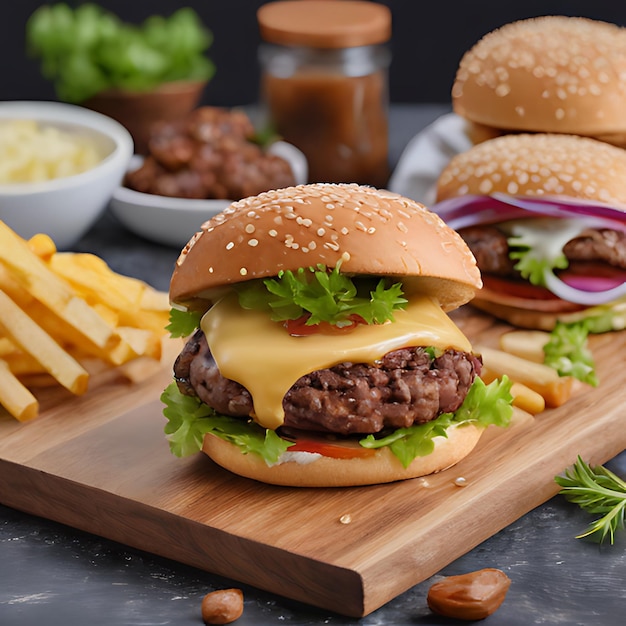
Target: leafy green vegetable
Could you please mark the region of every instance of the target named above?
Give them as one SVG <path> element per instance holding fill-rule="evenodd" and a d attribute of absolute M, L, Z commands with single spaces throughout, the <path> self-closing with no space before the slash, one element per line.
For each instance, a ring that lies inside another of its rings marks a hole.
<path fill-rule="evenodd" d="M 201 450 L 204 434 L 211 433 L 238 446 L 243 454 L 253 453 L 258 454 L 269 464 L 275 463 L 284 451 L 292 444 L 282 439 L 273 430 L 265 429 L 250 421 L 219 415 L 211 408 L 196 398 L 185 396 L 180 393 L 175 383 L 171 383 L 163 392 L 160 399 L 166 405 L 163 412 L 168 421 L 164 429 L 173 454 L 181 457 L 193 454 Z"/>
<path fill-rule="evenodd" d="M 246 282 L 237 287 L 240 305 L 244 308 L 269 311 L 273 321 L 295 320 L 308 315 L 306 325 L 313 325 L 325 322 L 340 326 L 349 323 L 352 315 L 360 316 L 367 324 L 382 323 L 393 319 L 393 310 L 405 308 L 407 301 L 402 295 L 402 284 L 396 283 L 387 288 L 385 279 L 381 279 L 374 285 L 372 281 L 362 277 L 352 278 L 340 272 L 340 262 L 329 272 L 325 266 L 319 265 L 315 268 L 300 268 L 295 273 L 289 270 L 280 272 L 277 278 Z"/>
<path fill-rule="evenodd" d="M 560 376 L 572 376 L 592 386 L 597 386 L 598 382 L 593 355 L 588 347 L 588 336 L 589 332 L 587 322 L 584 320 L 576 323 L 567 323 L 557 322 L 555 328 L 551 331 L 549 341 L 544 347 L 544 363 L 557 371 Z"/>
<path fill-rule="evenodd" d="M 555 269 L 564 269 L 568 267 L 568 261 L 563 251 L 563 247 L 569 239 L 563 237 L 564 232 L 570 238 L 569 229 L 565 227 L 569 220 L 560 220 L 561 231 L 556 231 L 550 227 L 550 220 L 539 221 L 530 219 L 519 221 L 512 221 L 507 225 L 513 234 L 508 238 L 508 244 L 511 250 L 509 255 L 512 260 L 517 261 L 514 267 L 519 271 L 522 277 L 535 285 L 545 286 L 545 272 L 551 272 Z"/>
<path fill-rule="evenodd" d="M 576 538 L 591 537 L 602 542 L 608 537 L 611 544 L 613 544 L 616 531 L 625 527 L 626 504 L 626 482 L 603 466 L 590 467 L 579 455 L 575 464 L 570 468 L 566 469 L 563 476 L 556 476 L 555 480 L 562 488 L 558 493 L 564 495 L 567 500 L 576 504 L 588 512 L 603 515 L 591 524 L 585 531 Z"/>
<path fill-rule="evenodd" d="M 626 300 L 622 299 L 610 304 L 599 305 L 592 307 L 586 311 L 585 323 L 589 333 L 598 334 L 613 331 L 626 329 Z"/>
<path fill-rule="evenodd" d="M 183 395 L 178 390 L 176 383 L 172 382 L 161 395 L 160 399 L 166 406 L 163 411 L 168 420 L 164 430 L 170 443 L 170 449 L 176 456 L 187 456 L 199 451 L 205 434 L 210 431 L 210 419 L 214 414 L 213 410 L 207 405 L 202 403 L 196 398 Z"/>
<path fill-rule="evenodd" d="M 205 54 L 213 39 L 211 31 L 204 27 L 195 11 L 190 8 L 181 8 L 168 17 L 151 16 L 138 26 L 122 22 L 117 16 L 95 4 L 83 4 L 74 9 L 65 3 L 43 5 L 33 12 L 26 24 L 26 50 L 32 57 L 41 59 L 41 73 L 54 84 L 57 95 L 63 101 L 79 103 L 106 89 L 118 89 L 130 91 L 147 91 L 167 82 L 182 80 L 208 80 L 213 76 L 215 67 Z"/>
<path fill-rule="evenodd" d="M 165 327 L 169 332 L 171 337 L 188 337 L 198 328 L 203 314 L 198 311 L 184 311 L 172 308 L 169 315 L 169 324 Z"/>
<path fill-rule="evenodd" d="M 385 437 L 377 439 L 374 435 L 370 435 L 360 441 L 361 445 L 367 448 L 377 448 L 388 446 L 406 468 L 416 457 L 429 455 L 434 449 L 433 438 L 437 436 L 447 436 L 446 429 L 451 426 L 474 423 L 482 427 L 492 424 L 503 427 L 508 426 L 513 410 L 511 405 L 512 397 L 510 391 L 512 383 L 506 376 L 499 380 L 495 380 L 487 386 L 481 379 L 477 377 L 460 408 L 455 413 L 445 413 L 427 423 L 399 429 Z"/>
<path fill-rule="evenodd" d="M 165 429 L 172 453 L 178 456 L 186 456 L 200 451 L 205 433 L 212 433 L 238 446 L 244 454 L 251 453 L 258 454 L 269 464 L 277 462 L 282 453 L 292 444 L 280 438 L 274 431 L 263 428 L 253 422 L 219 415 L 196 398 L 182 396 L 175 383 L 171 383 L 161 395 L 161 401 L 166 405 L 163 412 L 168 419 Z M 487 386 L 477 377 L 462 406 L 454 413 L 447 413 L 426 424 L 400 429 L 385 438 L 377 439 L 370 435 L 359 442 L 366 448 L 380 448 L 388 445 L 406 468 L 415 457 L 428 455 L 434 448 L 433 437 L 446 435 L 446 428 L 458 424 L 475 423 L 481 426 L 492 424 L 504 427 L 508 425 L 512 412 L 511 381 L 505 377 L 500 381 L 495 381 Z"/>

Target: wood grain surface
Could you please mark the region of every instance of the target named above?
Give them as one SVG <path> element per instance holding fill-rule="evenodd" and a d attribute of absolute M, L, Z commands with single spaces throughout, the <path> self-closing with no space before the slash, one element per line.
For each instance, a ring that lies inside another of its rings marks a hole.
<path fill-rule="evenodd" d="M 473 452 L 457 466 L 428 478 L 370 487 L 322 489 L 295 489 L 265 485 L 227 473 L 201 454 L 182 460 L 169 454 L 159 394 L 171 379 L 169 367 L 137 386 L 113 379 L 100 381 L 84 397 L 70 398 L 64 391 L 49 391 L 41 397 L 44 410 L 40 418 L 24 425 L 0 414 L 0 500 L 3 504 L 300 601 L 354 617 L 366 615 L 423 580 L 557 493 L 558 487 L 552 478 L 574 462 L 578 454 L 592 464 L 603 463 L 626 448 L 626 412 L 624 408 L 626 331 L 592 338 L 601 383 L 597 389 L 585 388 L 563 406 L 519 422 L 508 429 L 488 428 Z M 467 308 L 452 315 L 472 341 L 494 345 L 506 327 Z M 464 477 L 467 486 L 456 486 L 457 477 Z"/>

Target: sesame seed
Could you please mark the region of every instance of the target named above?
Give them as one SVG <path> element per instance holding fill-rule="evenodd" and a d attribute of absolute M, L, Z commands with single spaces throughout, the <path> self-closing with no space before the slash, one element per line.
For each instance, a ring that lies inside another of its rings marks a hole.
<path fill-rule="evenodd" d="M 248 271 L 245 267 L 243 267 L 239 269 L 240 275 L 245 276 L 247 275 Z"/>
<path fill-rule="evenodd" d="M 253 238 L 248 241 L 248 245 L 252 247 L 256 247 L 257 246 L 259 242 L 258 240 Z"/>
<path fill-rule="evenodd" d="M 235 245 L 234 242 L 230 241 L 226 246 L 226 249 L 229 250 L 231 250 L 234 246 Z"/>
<path fill-rule="evenodd" d="M 249 234 L 250 234 L 254 233 L 256 229 L 254 225 L 251 224 L 247 224 L 245 227 L 245 232 Z"/>
<path fill-rule="evenodd" d="M 268 234 L 272 237 L 276 237 L 278 233 L 277 232 L 275 229 L 272 229 L 268 231 Z"/>

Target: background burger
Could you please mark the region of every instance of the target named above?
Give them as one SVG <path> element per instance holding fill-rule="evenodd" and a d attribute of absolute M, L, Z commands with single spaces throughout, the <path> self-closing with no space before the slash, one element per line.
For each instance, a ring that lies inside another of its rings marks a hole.
<path fill-rule="evenodd" d="M 172 334 L 191 335 L 174 366 L 175 381 L 162 393 L 168 423 L 165 428 L 173 453 L 183 455 L 203 449 L 214 461 L 235 473 L 269 483 L 297 486 L 325 486 L 375 484 L 428 474 L 452 466 L 471 451 L 487 424 L 507 425 L 511 412 L 510 381 L 504 380 L 485 386 L 479 377 L 481 362 L 466 338 L 445 312 L 466 303 L 482 284 L 475 261 L 462 239 L 422 205 L 393 193 L 355 185 L 313 184 L 271 191 L 233 203 L 229 208 L 206 223 L 181 253 L 171 280 Z"/>
<path fill-rule="evenodd" d="M 515 132 L 539 132 L 576 134 L 600 139 L 626 148 L 626 80 L 626 30 L 614 24 L 578 17 L 544 16 L 510 23 L 485 35 L 461 59 L 452 90 L 453 111 L 469 122 L 469 136 L 475 143 L 500 135 Z"/>
<path fill-rule="evenodd" d="M 517 134 L 491 139 L 455 156 L 441 174 L 437 184 L 437 203 L 431 208 L 463 237 L 477 259 L 484 285 L 471 304 L 521 327 L 552 330 L 558 321 L 565 323 L 584 322 L 586 331 L 596 333 L 626 328 L 626 150 L 596 140 L 568 135 L 544 134 Z"/>

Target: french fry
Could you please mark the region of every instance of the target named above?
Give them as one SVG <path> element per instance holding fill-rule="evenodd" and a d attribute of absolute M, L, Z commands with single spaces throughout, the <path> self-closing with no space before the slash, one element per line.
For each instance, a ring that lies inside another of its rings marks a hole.
<path fill-rule="evenodd" d="M 59 383 L 74 394 L 82 394 L 87 390 L 88 374 L 80 364 L 67 353 L 62 347 L 7 296 L 4 292 L 0 291 L 0 326 L 4 331 L 5 335 L 25 352 L 36 358 L 46 371 L 50 373 Z"/>
<path fill-rule="evenodd" d="M 108 325 L 86 301 L 76 296 L 70 287 L 58 276 L 48 268 L 44 261 L 32 252 L 27 243 L 0 220 L 0 260 L 13 274 L 25 290 L 65 320 L 74 330 L 76 334 L 84 336 L 103 349 L 114 335 L 114 329 Z"/>
<path fill-rule="evenodd" d="M 139 308 L 144 311 L 166 312 L 169 316 L 170 307 L 169 298 L 167 293 L 158 291 L 152 287 L 148 286 L 144 291 L 142 295 L 140 306 Z"/>
<path fill-rule="evenodd" d="M 44 260 L 50 259 L 57 251 L 56 246 L 52 238 L 45 234 L 41 233 L 35 235 L 28 240 L 28 246 L 36 255 Z"/>
<path fill-rule="evenodd" d="M 0 404 L 5 407 L 8 412 L 19 421 L 27 421 L 37 417 L 39 410 L 39 403 L 35 397 L 10 370 L 6 362 L 0 359 Z"/>
<path fill-rule="evenodd" d="M 8 355 L 13 354 L 17 349 L 15 345 L 11 340 L 6 337 L 0 337 L 0 358 L 5 357 Z"/>
<path fill-rule="evenodd" d="M 51 270 L 71 283 L 88 301 L 106 304 L 115 310 L 130 310 L 137 309 L 141 300 L 144 288 L 144 284 L 140 281 L 114 273 L 104 261 L 95 255 L 84 253 L 57 253 L 51 257 L 48 264 Z"/>
<path fill-rule="evenodd" d="M 504 351 L 485 346 L 475 346 L 475 350 L 482 355 L 484 367 L 481 376 L 486 382 L 506 375 L 514 382 L 521 383 L 543 396 L 547 407 L 559 407 L 571 397 L 573 389 L 573 377 L 561 377 L 554 369 L 542 363 L 536 363 Z"/>
<path fill-rule="evenodd" d="M 504 351 L 509 353 L 534 362 L 540 363 L 544 363 L 544 353 L 543 349 L 550 339 L 550 334 L 544 331 L 536 330 L 514 330 L 501 334 L 499 342 L 500 348 Z"/>
<path fill-rule="evenodd" d="M 91 376 L 98 385 L 125 379 L 131 383 L 140 382 L 164 366 L 166 328 L 169 316 L 169 301 L 166 293 L 159 292 L 143 281 L 115 273 L 103 259 L 91 254 L 58 252 L 52 239 L 44 234 L 38 234 L 25 241 L 0 220 L 0 404 L 19 420 L 31 419 L 39 414 L 39 405 L 29 389 L 60 384 L 76 395 L 86 392 Z"/>
<path fill-rule="evenodd" d="M 533 415 L 540 413 L 545 410 L 546 404 L 545 398 L 541 394 L 522 383 L 518 382 L 513 382 L 511 389 L 511 393 L 513 397 L 513 405 L 516 406 Z"/>
<path fill-rule="evenodd" d="M 49 266 L 54 272 L 63 277 L 78 290 L 81 294 L 94 308 L 105 307 L 118 316 L 117 324 L 121 326 L 131 326 L 163 333 L 167 322 L 167 317 L 164 313 L 169 313 L 169 302 L 166 294 L 158 292 L 142 281 L 115 273 L 102 259 L 92 254 L 67 252 L 54 254 L 49 261 Z M 105 319 L 111 319 L 106 314 Z"/>
<path fill-rule="evenodd" d="M 6 355 L 2 358 L 6 363 L 13 374 L 19 377 L 32 374 L 41 374 L 46 372 L 45 368 L 41 365 L 37 359 L 31 355 L 20 350 L 17 350 L 11 354 Z"/>

